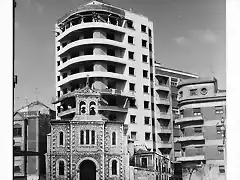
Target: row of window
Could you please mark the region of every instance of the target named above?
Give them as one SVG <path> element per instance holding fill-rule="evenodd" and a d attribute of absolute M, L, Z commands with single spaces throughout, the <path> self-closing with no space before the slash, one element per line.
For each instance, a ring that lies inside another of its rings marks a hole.
<path fill-rule="evenodd" d="M 127 22 L 127 27 L 133 29 L 134 29 L 133 21 L 129 20 Z M 141 25 L 141 32 L 146 33 L 147 33 L 147 26 L 142 24 Z M 148 28 L 148 33 L 149 37 L 152 37 L 152 32 L 150 28 Z"/>
<path fill-rule="evenodd" d="M 119 174 L 118 169 L 118 161 L 114 159 L 110 161 L 111 165 L 110 163 L 109 169 L 111 173 L 111 175 L 117 175 Z M 59 160 L 57 165 L 58 169 L 58 175 L 60 176 L 64 176 L 66 174 L 65 170 L 65 166 L 66 166 L 64 161 L 63 160 Z"/>
<path fill-rule="evenodd" d="M 83 145 L 95 145 L 96 143 L 96 134 L 94 130 L 81 130 L 80 133 L 80 144 Z M 63 132 L 59 132 L 59 144 L 60 146 L 64 146 L 64 141 L 65 143 L 64 138 L 65 140 L 64 135 L 64 133 Z M 116 132 L 112 132 L 111 137 L 111 145 L 115 145 L 117 144 L 116 140 L 117 142 Z"/>
<path fill-rule="evenodd" d="M 129 67 L 129 75 L 131 75 L 135 76 L 135 68 L 131 67 Z M 143 78 L 148 78 L 148 70 L 143 70 Z M 153 81 L 153 73 L 150 73 L 150 80 Z"/>
<path fill-rule="evenodd" d="M 134 37 L 130 36 L 128 36 L 128 43 L 134 45 Z M 147 48 L 147 40 L 142 39 L 142 47 Z M 149 43 L 149 50 L 152 51 L 152 45 L 153 44 Z"/>
<path fill-rule="evenodd" d="M 135 84 L 133 83 L 129 83 L 129 89 L 130 91 L 134 91 L 135 93 Z M 149 86 L 145 85 L 143 85 L 143 93 L 149 93 Z M 154 90 L 155 89 L 151 88 L 151 96 L 154 96 Z"/>
<path fill-rule="evenodd" d="M 135 124 L 136 122 L 136 115 L 130 115 L 130 122 L 131 124 Z M 150 121 L 150 117 L 146 117 L 145 115 L 144 120 L 144 124 L 146 125 L 150 125 L 151 124 Z M 152 124 L 154 127 L 155 123 L 155 118 L 152 118 Z"/>
<path fill-rule="evenodd" d="M 129 107 L 132 108 L 137 108 L 136 101 L 135 99 L 129 99 Z M 144 109 L 150 109 L 149 103 L 150 105 L 149 101 L 144 101 Z M 151 110 L 154 111 L 154 103 L 151 103 Z"/>
<path fill-rule="evenodd" d="M 224 110 L 223 106 L 215 106 L 215 113 L 218 114 L 223 114 Z M 193 114 L 194 116 L 198 116 L 202 114 L 201 109 L 202 108 L 193 108 Z M 180 114 L 182 118 L 184 114 L 184 110 L 180 110 Z"/>
<path fill-rule="evenodd" d="M 198 89 L 191 89 L 189 90 L 190 96 L 197 96 L 198 94 Z M 200 91 L 200 92 L 202 95 L 206 95 L 208 92 L 206 88 L 202 88 Z M 179 98 L 182 98 L 183 96 L 183 91 L 180 91 L 179 94 Z"/>

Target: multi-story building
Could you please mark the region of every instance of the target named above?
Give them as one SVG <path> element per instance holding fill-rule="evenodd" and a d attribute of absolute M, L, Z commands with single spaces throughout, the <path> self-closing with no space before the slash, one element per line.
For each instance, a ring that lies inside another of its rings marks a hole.
<path fill-rule="evenodd" d="M 225 127 L 224 122 L 226 118 L 226 91 L 218 90 L 217 81 L 215 78 L 198 78 L 196 79 L 182 80 L 178 85 L 178 103 L 180 110 L 180 117 L 175 120 L 175 124 L 179 127 L 179 131 L 175 130 L 174 135 L 176 161 L 180 163 L 183 171 L 183 179 L 225 179 L 225 139 L 225 131 L 221 128 Z"/>
<path fill-rule="evenodd" d="M 37 101 L 23 107 L 14 113 L 14 128 L 13 132 L 14 142 L 14 179 L 40 179 L 44 178 L 45 174 L 45 160 L 44 155 L 47 150 L 47 135 L 50 131 L 50 120 L 55 117 L 55 111 L 51 110 L 51 109 L 40 102 Z"/>

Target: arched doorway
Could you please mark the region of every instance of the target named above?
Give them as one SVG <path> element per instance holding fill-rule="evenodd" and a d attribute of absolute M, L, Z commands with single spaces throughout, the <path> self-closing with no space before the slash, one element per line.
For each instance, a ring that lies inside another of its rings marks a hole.
<path fill-rule="evenodd" d="M 96 167 L 94 162 L 90 160 L 84 160 L 80 165 L 79 170 L 80 168 L 80 180 L 96 180 Z"/>

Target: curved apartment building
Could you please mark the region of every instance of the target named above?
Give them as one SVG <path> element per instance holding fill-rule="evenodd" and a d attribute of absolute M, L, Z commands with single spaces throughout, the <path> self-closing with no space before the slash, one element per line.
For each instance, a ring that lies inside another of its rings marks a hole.
<path fill-rule="evenodd" d="M 151 104 L 151 88 L 153 91 L 153 72 L 154 55 L 153 38 L 153 24 L 145 17 L 141 15 L 115 7 L 102 1 L 92 1 L 88 3 L 80 6 L 76 9 L 71 11 L 57 21 L 55 30 L 56 34 L 56 93 L 57 99 L 56 103 L 58 119 L 70 119 L 74 117 L 75 113 L 75 99 L 70 97 L 71 92 L 84 87 L 87 82 L 92 89 L 98 90 L 101 94 L 104 103 L 99 108 L 99 112 L 105 117 L 111 120 L 115 120 L 124 119 L 125 124 L 129 124 L 129 136 L 140 143 L 146 143 L 148 149 L 153 149 L 152 137 L 148 134 L 140 133 L 139 129 L 146 129 L 152 133 L 152 128 L 150 124 L 145 126 L 144 121 L 150 121 L 152 117 Z"/>
<path fill-rule="evenodd" d="M 215 78 L 197 78 L 195 79 L 182 80 L 178 85 L 178 102 L 180 113 L 179 119 L 175 119 L 175 125 L 179 127 L 179 130 L 174 132 L 175 152 L 176 161 L 181 164 L 183 171 L 183 179 L 225 179 L 225 145 L 223 128 L 226 117 L 226 92 L 224 91 L 218 90 L 217 81 Z"/>

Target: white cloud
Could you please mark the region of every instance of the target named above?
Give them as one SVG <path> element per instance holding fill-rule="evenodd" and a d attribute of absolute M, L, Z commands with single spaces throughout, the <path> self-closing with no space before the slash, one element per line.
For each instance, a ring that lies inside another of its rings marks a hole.
<path fill-rule="evenodd" d="M 186 38 L 183 36 L 175 38 L 174 37 L 174 41 L 178 43 L 178 44 L 182 44 L 186 42 Z"/>
<path fill-rule="evenodd" d="M 202 43 L 213 44 L 211 43 L 216 43 L 217 41 L 217 35 L 215 33 L 208 29 L 204 30 L 195 30 L 191 31 L 192 37 L 196 39 Z"/>

